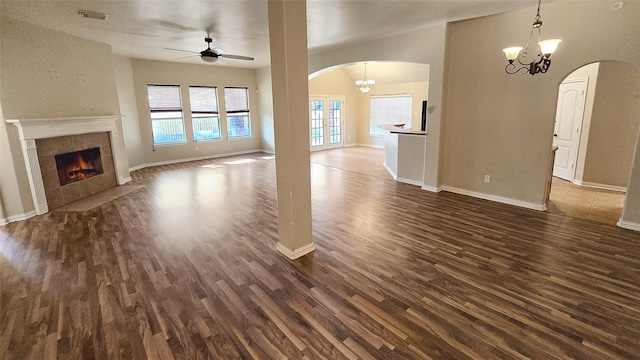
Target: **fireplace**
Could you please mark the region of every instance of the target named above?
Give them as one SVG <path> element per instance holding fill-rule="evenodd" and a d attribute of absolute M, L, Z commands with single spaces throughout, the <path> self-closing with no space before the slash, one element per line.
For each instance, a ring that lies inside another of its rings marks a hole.
<path fill-rule="evenodd" d="M 120 115 L 108 115 L 104 116 L 94 116 L 59 118 L 21 119 L 8 119 L 7 123 L 15 125 L 18 130 L 17 134 L 21 144 L 36 215 L 43 214 L 53 209 L 130 181 L 126 154 L 123 141 L 119 134 Z M 58 161 L 65 162 L 73 158 L 80 163 L 75 165 L 64 165 L 58 170 Z"/>
<path fill-rule="evenodd" d="M 102 160 L 101 160 L 99 147 L 93 148 L 61 154 L 55 155 L 55 160 L 60 186 L 90 178 L 97 175 L 103 174 Z"/>
<path fill-rule="evenodd" d="M 41 139 L 36 140 L 38 160 L 42 178 L 45 196 L 50 210 L 116 186 L 116 181 L 110 140 L 108 132 L 101 132 Z"/>

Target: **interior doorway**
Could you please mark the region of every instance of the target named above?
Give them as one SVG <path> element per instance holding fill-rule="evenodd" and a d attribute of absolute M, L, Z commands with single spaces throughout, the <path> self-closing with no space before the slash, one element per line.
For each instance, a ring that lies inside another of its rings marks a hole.
<path fill-rule="evenodd" d="M 640 73 L 636 67 L 628 63 L 616 61 L 604 61 L 586 65 L 568 75 L 559 86 L 558 103 L 553 143 L 561 154 L 556 154 L 550 195 L 547 207 L 549 211 L 615 225 L 622 214 L 640 123 Z M 578 85 L 583 79 L 586 86 L 584 99 L 579 98 L 583 89 Z M 577 116 L 582 108 L 582 119 Z"/>
<path fill-rule="evenodd" d="M 555 157 L 553 172 L 553 176 L 569 181 L 573 182 L 583 119 L 588 78 L 582 78 L 563 81 L 560 85 L 558 96 L 557 107 L 554 131 L 553 146 L 557 146 Z"/>

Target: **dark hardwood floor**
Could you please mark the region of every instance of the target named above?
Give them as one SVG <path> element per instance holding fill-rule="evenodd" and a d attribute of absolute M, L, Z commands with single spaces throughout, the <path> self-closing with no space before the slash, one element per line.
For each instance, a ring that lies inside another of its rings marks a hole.
<path fill-rule="evenodd" d="M 258 154 L 241 157 L 193 162 L 133 171 L 133 184 L 145 187 L 87 212 L 53 212 L 0 228 L 0 359 L 519 359 L 640 359 L 640 233 L 548 212 L 539 212 L 444 192 L 435 194 L 381 177 L 312 163 L 313 234 L 317 250 L 294 262 L 276 252 L 277 230 L 274 159 Z"/>

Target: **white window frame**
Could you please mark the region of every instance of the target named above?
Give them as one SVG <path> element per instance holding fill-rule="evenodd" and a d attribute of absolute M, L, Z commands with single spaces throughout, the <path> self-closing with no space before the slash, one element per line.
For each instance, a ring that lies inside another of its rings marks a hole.
<path fill-rule="evenodd" d="M 211 86 L 189 85 L 189 93 L 191 112 L 192 126 L 194 142 L 214 141 L 221 140 L 223 132 L 221 126 L 217 86 Z M 208 110 L 194 110 L 194 95 L 191 89 L 196 89 L 198 88 L 204 88 L 213 90 L 212 103 L 214 109 Z M 211 132 L 216 133 L 215 127 L 217 127 L 217 136 L 203 137 L 200 138 L 200 132 Z M 212 124 L 200 123 L 200 119 L 212 119 Z"/>
<path fill-rule="evenodd" d="M 164 146 L 182 144 L 186 143 L 187 139 L 187 135 L 185 130 L 181 94 L 181 89 L 180 85 L 151 84 L 147 84 L 147 96 L 149 105 L 153 142 L 153 146 Z M 179 97 L 178 100 L 179 106 L 165 107 L 159 106 L 155 107 L 151 97 L 156 95 L 152 88 L 168 87 L 177 88 Z M 175 138 L 172 140 L 156 142 L 157 138 L 161 136 L 169 138 Z M 164 134 L 158 134 L 161 128 Z"/>
<path fill-rule="evenodd" d="M 229 139 L 236 139 L 249 138 L 252 136 L 251 121 L 249 105 L 249 89 L 246 87 L 225 87 L 225 103 L 227 126 L 227 135 Z M 228 89 L 244 89 L 246 96 L 246 108 L 229 109 Z M 231 126 L 232 119 L 236 119 L 240 117 L 245 117 L 245 123 L 248 130 L 248 134 L 238 135 L 233 132 L 234 126 Z"/>

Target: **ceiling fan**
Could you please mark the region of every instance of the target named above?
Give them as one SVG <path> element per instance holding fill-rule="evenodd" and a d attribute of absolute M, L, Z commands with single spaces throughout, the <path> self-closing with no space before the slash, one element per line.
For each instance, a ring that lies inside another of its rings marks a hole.
<path fill-rule="evenodd" d="M 163 49 L 178 51 L 188 52 L 192 53 L 199 54 L 202 60 L 206 62 L 213 63 L 217 62 L 217 63 L 222 65 L 226 65 L 227 63 L 224 58 L 253 61 L 254 57 L 242 56 L 243 55 L 223 54 L 224 50 L 216 47 L 216 48 L 211 49 L 212 38 L 208 36 L 204 39 L 207 44 L 207 49 L 199 52 L 179 49 L 169 48 L 165 48 Z M 191 56 L 197 56 L 196 54 Z"/>

